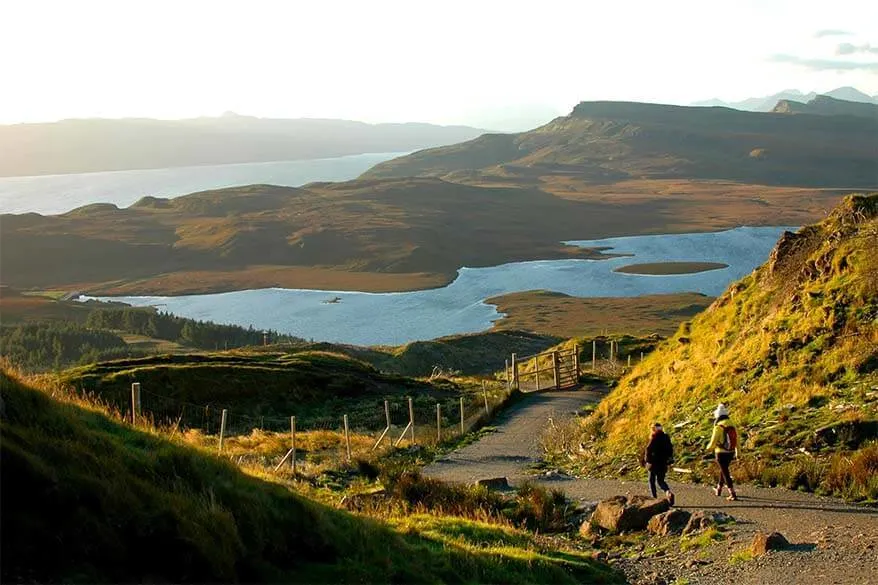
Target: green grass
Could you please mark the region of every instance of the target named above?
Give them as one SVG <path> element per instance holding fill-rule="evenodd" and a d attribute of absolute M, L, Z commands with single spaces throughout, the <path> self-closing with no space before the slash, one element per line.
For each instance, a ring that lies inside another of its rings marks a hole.
<path fill-rule="evenodd" d="M 752 561 L 755 557 L 752 551 L 748 549 L 742 549 L 731 554 L 729 561 L 729 565 L 734 565 L 743 564 Z"/>
<path fill-rule="evenodd" d="M 695 549 L 702 549 L 706 548 L 714 543 L 725 539 L 726 535 L 715 527 L 709 527 L 698 535 L 686 537 L 682 537 L 680 541 L 680 547 L 682 551 L 687 551 Z"/>
<path fill-rule="evenodd" d="M 584 555 L 544 550 L 529 533 L 457 518 L 410 516 L 384 522 L 333 509 L 292 492 L 288 487 L 243 473 L 229 461 L 168 439 L 153 428 L 136 428 L 113 419 L 102 408 L 49 386 L 30 387 L 4 369 L 0 374 L 4 413 L 0 426 L 2 433 L 3 582 L 185 582 L 400 582 L 411 583 L 474 582 L 534 583 L 621 582 L 621 576 Z"/>

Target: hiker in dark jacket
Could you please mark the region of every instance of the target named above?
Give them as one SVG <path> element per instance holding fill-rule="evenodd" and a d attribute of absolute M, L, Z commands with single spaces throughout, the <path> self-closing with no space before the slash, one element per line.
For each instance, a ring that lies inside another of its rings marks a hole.
<path fill-rule="evenodd" d="M 649 473 L 649 486 L 653 498 L 657 497 L 656 483 L 663 490 L 670 505 L 674 505 L 674 495 L 665 481 L 665 477 L 673 458 L 673 448 L 670 438 L 664 432 L 661 424 L 655 423 L 652 428 L 651 437 L 644 451 L 644 461 Z"/>

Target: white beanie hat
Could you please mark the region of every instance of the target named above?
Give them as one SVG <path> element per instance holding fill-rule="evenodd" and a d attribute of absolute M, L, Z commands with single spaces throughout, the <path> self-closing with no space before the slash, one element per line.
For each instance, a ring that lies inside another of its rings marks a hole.
<path fill-rule="evenodd" d="M 714 418 L 718 418 L 722 416 L 728 416 L 729 412 L 728 408 L 724 403 L 720 403 L 714 412 Z"/>

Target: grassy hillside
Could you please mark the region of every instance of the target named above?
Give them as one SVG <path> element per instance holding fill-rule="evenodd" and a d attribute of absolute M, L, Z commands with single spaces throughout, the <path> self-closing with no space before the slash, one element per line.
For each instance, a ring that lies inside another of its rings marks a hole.
<path fill-rule="evenodd" d="M 616 582 L 620 576 L 582 554 L 544 550 L 532 535 L 503 526 L 440 516 L 411 516 L 386 522 L 353 515 L 312 501 L 275 482 L 245 474 L 228 461 L 170 440 L 151 428 L 138 428 L 116 421 L 98 407 L 69 397 L 57 387 L 26 384 L 5 368 L 0 373 L 2 452 L 2 581 L 7 582 L 289 582 L 293 583 L 388 582 L 422 583 L 469 582 L 534 583 Z"/>
<path fill-rule="evenodd" d="M 163 422 L 183 417 L 183 423 L 217 431 L 220 411 L 227 407 L 236 422 L 235 430 L 246 423 L 251 427 L 259 426 L 262 419 L 287 429 L 289 416 L 296 415 L 302 425 L 323 424 L 331 413 L 336 424 L 344 413 L 350 414 L 355 425 L 375 419 L 374 428 L 383 427 L 383 398 L 401 400 L 407 396 L 415 396 L 418 408 L 423 400 L 427 408 L 434 408 L 437 400 L 448 399 L 453 407 L 457 399 L 457 386 L 446 384 L 441 386 L 380 372 L 369 364 L 342 354 L 307 350 L 294 353 L 243 350 L 208 354 L 168 355 L 106 362 L 70 369 L 60 374 L 61 381 L 74 387 L 83 395 L 93 394 L 124 412 L 129 409 L 131 382 L 139 382 L 146 393 L 142 399 L 150 403 L 143 407 Z M 211 405 L 206 415 L 202 409 Z"/>
<path fill-rule="evenodd" d="M 634 461 L 652 421 L 663 421 L 678 442 L 679 461 L 699 468 L 710 429 L 712 410 L 720 400 L 730 405 L 733 420 L 743 436 L 742 459 L 736 471 L 741 477 L 863 498 L 878 498 L 878 444 L 872 442 L 878 435 L 878 250 L 878 195 L 849 197 L 823 222 L 783 236 L 767 263 L 728 289 L 708 309 L 687 323 L 627 375 L 584 424 L 581 438 L 586 447 L 575 454 L 593 468 L 618 469 L 620 460 Z"/>
<path fill-rule="evenodd" d="M 631 178 L 676 178 L 721 179 L 781 185 L 836 185 L 874 187 L 874 161 L 878 153 L 874 137 L 878 129 L 878 120 L 799 116 L 739 111 L 726 108 L 703 108 L 620 102 L 582 102 L 572 112 L 530 132 L 506 135 L 485 135 L 465 143 L 426 150 L 379 164 L 362 176 L 366 178 L 413 176 L 459 177 L 481 175 L 508 177 L 531 177 L 537 175 L 574 174 L 605 183 Z"/>

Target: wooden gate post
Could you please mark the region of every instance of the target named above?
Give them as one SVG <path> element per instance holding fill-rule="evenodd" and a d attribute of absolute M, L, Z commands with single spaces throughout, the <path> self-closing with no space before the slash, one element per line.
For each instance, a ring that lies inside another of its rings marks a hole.
<path fill-rule="evenodd" d="M 141 385 L 138 381 L 131 384 L 132 414 L 132 425 L 136 424 L 137 419 L 141 414 Z"/>
<path fill-rule="evenodd" d="M 219 453 L 222 453 L 225 431 L 226 431 L 227 417 L 227 409 L 223 409 L 221 417 L 221 425 L 219 441 Z"/>
<path fill-rule="evenodd" d="M 552 351 L 552 360 L 553 370 L 554 384 L 555 390 L 560 390 L 560 367 L 559 356 L 557 351 Z"/>
<path fill-rule="evenodd" d="M 415 432 L 413 404 L 412 398 L 409 397 L 408 401 L 410 420 L 410 434 L 411 442 L 414 446 L 415 442 Z"/>
<path fill-rule="evenodd" d="M 593 340 L 592 365 L 592 372 L 596 371 L 596 340 Z"/>
<path fill-rule="evenodd" d="M 441 442 L 441 407 L 440 403 L 436 403 L 436 411 L 437 433 L 437 444 Z"/>
<path fill-rule="evenodd" d="M 484 404 L 486 416 L 490 414 L 489 409 L 488 398 L 486 389 L 484 380 L 482 383 L 483 396 L 484 398 Z"/>
<path fill-rule="evenodd" d="M 630 353 L 627 357 L 627 367 L 630 368 L 631 366 L 631 357 Z"/>
<path fill-rule="evenodd" d="M 292 472 L 295 477 L 296 471 L 296 429 L 296 419 L 295 415 L 290 417 L 291 425 L 291 462 Z"/>
<path fill-rule="evenodd" d="M 344 432 L 346 447 L 347 461 L 350 462 L 351 460 L 351 452 L 349 432 L 348 415 L 344 414 L 343 416 Z"/>
<path fill-rule="evenodd" d="M 573 353 L 575 380 L 577 384 L 580 376 L 580 363 L 579 348 L 578 344 L 574 344 L 574 355 Z"/>
<path fill-rule="evenodd" d="M 389 432 L 391 426 L 391 422 L 389 408 L 389 401 L 385 399 L 384 403 L 384 407 L 386 418 L 386 429 L 388 430 L 387 435 L 388 441 L 392 447 L 393 442 Z"/>
<path fill-rule="evenodd" d="M 513 388 L 517 390 L 521 389 L 520 388 L 519 381 L 519 367 L 516 353 L 512 353 L 511 358 L 512 370 L 512 374 Z"/>
<path fill-rule="evenodd" d="M 460 396 L 459 400 L 460 410 L 460 433 L 462 437 L 464 434 L 464 398 Z"/>

